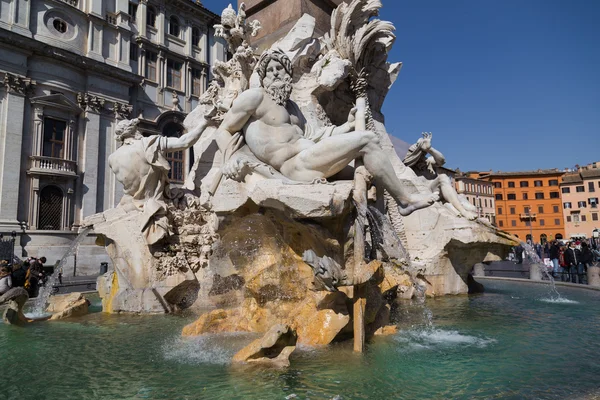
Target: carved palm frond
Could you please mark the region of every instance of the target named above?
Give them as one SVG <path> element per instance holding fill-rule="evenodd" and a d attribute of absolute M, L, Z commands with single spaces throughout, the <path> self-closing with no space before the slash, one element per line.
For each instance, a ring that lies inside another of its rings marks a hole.
<path fill-rule="evenodd" d="M 330 32 L 325 35 L 324 42 L 326 50 L 336 50 L 342 58 L 349 60 L 357 72 L 366 67 L 373 58 L 372 52 L 381 50 L 382 45 L 387 52 L 395 39 L 393 23 L 372 18 L 378 16 L 382 4 L 380 0 L 354 0 L 350 4 L 342 3 L 332 14 Z"/>

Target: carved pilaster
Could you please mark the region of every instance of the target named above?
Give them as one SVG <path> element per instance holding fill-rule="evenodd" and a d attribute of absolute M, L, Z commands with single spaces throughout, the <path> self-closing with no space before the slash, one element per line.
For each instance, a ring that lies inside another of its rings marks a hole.
<path fill-rule="evenodd" d="M 32 155 L 42 156 L 43 131 L 44 108 L 40 106 L 35 106 L 34 110 L 33 131 L 33 140 Z"/>
<path fill-rule="evenodd" d="M 4 77 L 4 84 L 9 92 L 17 93 L 26 96 L 32 94 L 37 82 L 29 78 L 22 77 L 11 74 L 7 72 Z"/>

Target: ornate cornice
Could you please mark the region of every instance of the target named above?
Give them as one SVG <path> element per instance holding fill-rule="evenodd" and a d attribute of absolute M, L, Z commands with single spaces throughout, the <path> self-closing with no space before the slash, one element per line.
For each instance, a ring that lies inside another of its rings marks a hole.
<path fill-rule="evenodd" d="M 71 66 L 96 72 L 100 74 L 118 79 L 125 82 L 139 84 L 141 77 L 135 74 L 90 58 L 72 53 L 72 52 L 49 45 L 4 29 L 0 29 L 0 42 L 9 46 L 13 46 L 22 50 L 32 51 L 35 54 L 50 57 L 53 59 L 69 64 Z"/>
<path fill-rule="evenodd" d="M 106 104 L 106 99 L 95 95 L 91 95 L 87 93 L 78 93 L 77 98 L 77 103 L 82 109 L 86 111 L 90 111 L 96 113 L 100 113 L 104 110 L 105 102 Z"/>
<path fill-rule="evenodd" d="M 7 72 L 4 77 L 4 84 L 6 88 L 9 92 L 17 93 L 23 95 L 27 95 L 32 94 L 37 82 L 29 78 L 17 76 Z"/>

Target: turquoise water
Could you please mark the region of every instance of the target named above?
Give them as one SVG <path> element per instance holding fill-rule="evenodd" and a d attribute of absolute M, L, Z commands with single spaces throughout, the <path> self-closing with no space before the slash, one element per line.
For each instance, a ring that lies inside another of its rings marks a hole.
<path fill-rule="evenodd" d="M 354 355 L 350 343 L 335 344 L 325 349 L 299 349 L 291 356 L 292 366 L 284 370 L 229 365 L 230 358 L 254 336 L 240 334 L 195 338 L 180 338 L 181 328 L 195 318 L 171 316 L 114 316 L 95 313 L 78 320 L 36 324 L 23 329 L 0 324 L 0 370 L 3 376 L 0 392 L 0 399 L 353 399 L 547 399 L 600 398 L 600 292 L 559 287 L 563 300 L 552 300 L 547 286 L 523 283 L 484 281 L 487 291 L 484 295 L 452 297 L 430 300 L 426 304 L 433 314 L 433 326 L 428 326 L 423 306 L 404 302 L 399 313 L 399 334 L 374 340 L 364 355 Z"/>

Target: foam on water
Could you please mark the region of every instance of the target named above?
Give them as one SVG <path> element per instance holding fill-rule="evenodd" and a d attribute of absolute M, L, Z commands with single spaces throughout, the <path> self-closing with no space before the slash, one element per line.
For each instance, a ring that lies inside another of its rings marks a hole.
<path fill-rule="evenodd" d="M 53 314 L 43 311 L 42 312 L 36 311 L 31 311 L 33 312 L 24 313 L 25 317 L 29 319 L 40 319 L 49 317 Z"/>
<path fill-rule="evenodd" d="M 549 303 L 560 304 L 579 304 L 579 302 L 577 301 L 568 299 L 563 297 L 558 297 L 554 298 L 550 297 L 552 298 L 543 298 L 538 300 L 540 301 Z"/>
<path fill-rule="evenodd" d="M 168 360 L 186 364 L 212 364 L 223 365 L 230 364 L 233 356 L 243 347 L 243 343 L 247 344 L 249 335 L 242 333 L 226 333 L 222 334 L 207 334 L 195 337 L 182 337 L 170 338 L 166 340 L 162 347 L 162 352 L 165 359 Z"/>
<path fill-rule="evenodd" d="M 427 329 L 418 329 L 402 331 L 396 336 L 396 340 L 401 343 L 406 344 L 409 348 L 414 350 L 450 347 L 469 347 L 474 346 L 479 348 L 483 348 L 489 345 L 497 342 L 497 340 L 492 338 L 480 337 L 464 334 L 454 330 L 447 330 L 436 328 L 429 328 Z"/>

